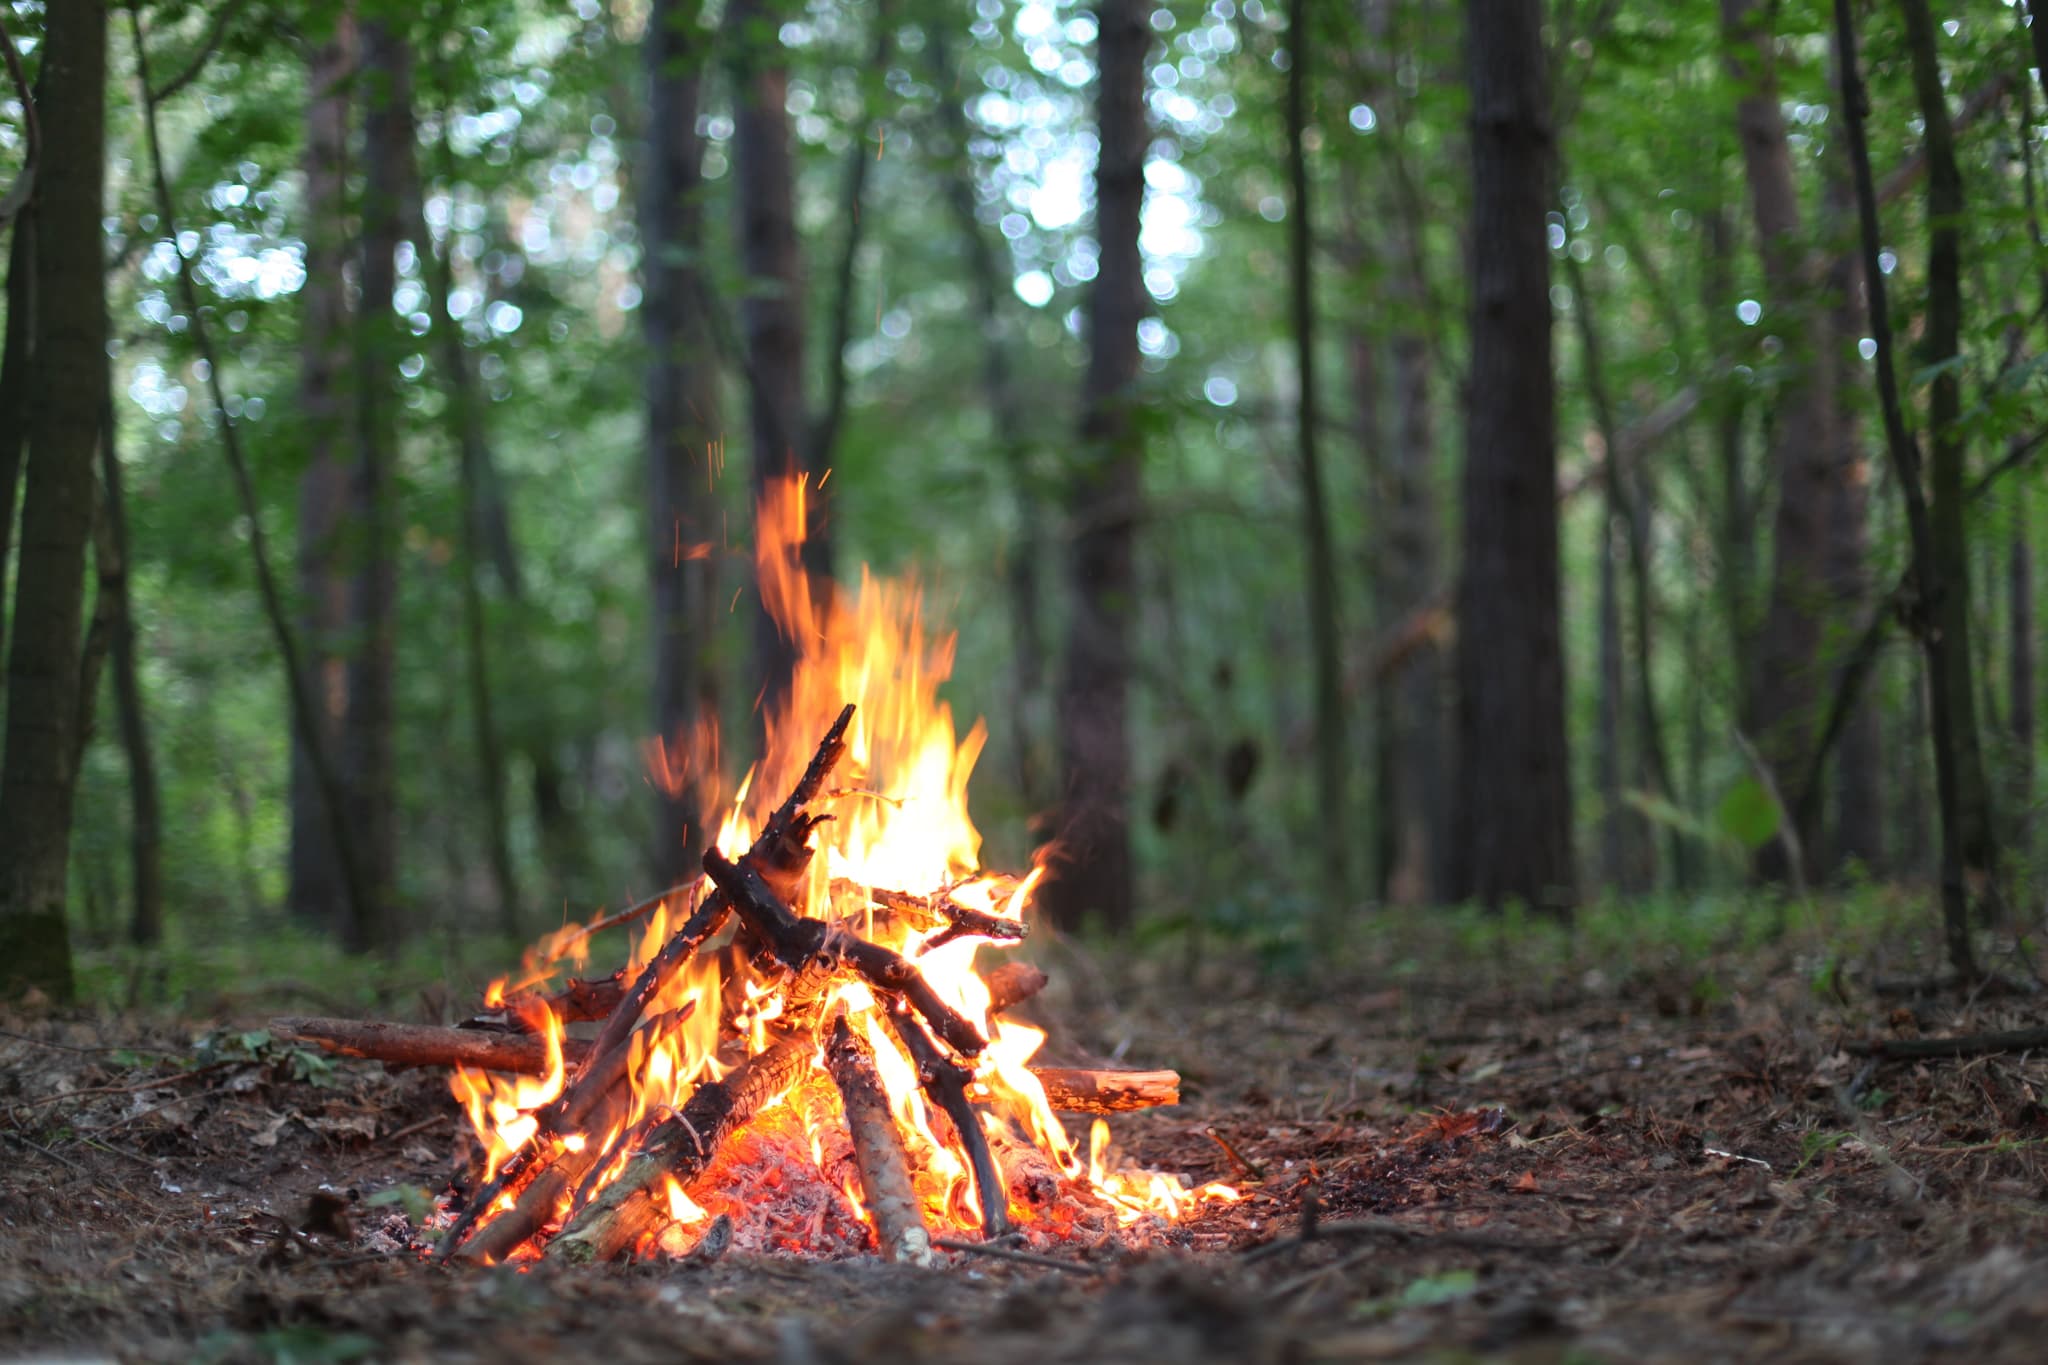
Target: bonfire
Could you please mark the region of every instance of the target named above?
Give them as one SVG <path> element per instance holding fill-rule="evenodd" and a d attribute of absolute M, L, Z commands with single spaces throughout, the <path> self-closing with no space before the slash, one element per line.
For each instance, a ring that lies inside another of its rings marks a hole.
<path fill-rule="evenodd" d="M 1104 1113 L 1177 1101 L 1174 1073 L 1034 1069 L 1044 1032 L 1005 1013 L 1044 984 L 1043 972 L 998 954 L 1027 938 L 1041 865 L 1019 876 L 982 870 L 966 786 L 987 734 L 979 722 L 962 737 L 938 691 L 951 672 L 955 637 L 928 629 L 917 583 L 866 575 L 849 599 L 803 572 L 804 485 L 774 485 L 759 507 L 755 568 L 763 602 L 797 656 L 789 689 L 764 714 L 765 756 L 737 785 L 698 879 L 612 916 L 554 933 L 529 950 L 518 974 L 493 984 L 469 1030 L 424 1030 L 320 1020 L 278 1021 L 281 1031 L 354 1054 L 455 1065 L 451 1086 L 483 1150 L 474 1190 L 441 1239 L 445 1254 L 485 1261 L 714 1254 L 729 1245 L 821 1255 L 873 1250 L 900 1262 L 929 1263 L 936 1247 L 1143 1237 L 1203 1202 L 1236 1198 L 1231 1188 L 1113 1166 Z M 713 789 L 718 746 L 708 729 L 687 746 L 652 745 L 654 780 Z M 630 924 L 639 929 L 629 960 L 609 977 L 580 978 L 597 932 Z M 1058 1114 L 1096 1114 L 1083 1151 Z"/>

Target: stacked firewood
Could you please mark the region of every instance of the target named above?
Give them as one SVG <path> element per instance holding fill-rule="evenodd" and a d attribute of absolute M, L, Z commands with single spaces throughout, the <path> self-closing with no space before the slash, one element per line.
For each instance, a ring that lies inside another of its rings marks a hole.
<path fill-rule="evenodd" d="M 567 1080 L 554 1100 L 535 1111 L 534 1133 L 473 1196 L 444 1241 L 446 1254 L 495 1263 L 541 1238 L 566 1206 L 570 1219 L 544 1244 L 547 1257 L 581 1262 L 630 1254 L 669 1222 L 668 1184 L 683 1188 L 709 1167 L 726 1140 L 805 1077 L 821 1055 L 841 1098 L 868 1213 L 882 1252 L 898 1260 L 928 1261 L 932 1242 L 912 1187 L 905 1150 L 866 1042 L 831 1002 L 840 983 L 857 979 L 870 991 L 931 1104 L 948 1119 L 972 1174 L 983 1235 L 994 1240 L 1009 1232 L 1009 1183 L 1056 1179 L 1048 1160 L 1025 1142 L 992 1142 L 969 1095 L 976 1063 L 987 1043 L 978 1027 L 943 1000 L 911 960 L 838 924 L 801 916 L 790 907 L 812 856 L 809 836 L 824 817 L 808 810 L 842 753 L 854 708 L 848 705 L 828 732 L 798 783 L 740 859 L 706 851 L 704 883 L 683 889 L 696 908 L 638 974 L 575 982 L 539 1002 L 562 1022 L 602 1022 L 594 1038 L 560 1041 Z M 691 959 L 736 919 L 733 948 L 760 969 L 781 974 L 787 1005 L 749 1055 L 722 1078 L 699 1083 L 680 1110 L 657 1109 L 611 1147 L 571 1136 L 613 1132 L 631 1112 L 633 1037 L 643 1024 L 665 1029 L 677 1019 L 650 1010 Z M 274 1020 L 277 1035 L 392 1064 L 453 1066 L 531 1074 L 545 1074 L 552 1062 L 548 1042 L 523 1028 L 527 1009 L 509 1009 L 451 1029 L 303 1017 Z M 1105 1113 L 1178 1102 L 1176 1073 L 1034 1068 L 1053 1109 Z M 1013 943 L 1025 936 L 1022 922 L 973 910 L 946 897 L 869 890 L 874 911 L 936 933 L 925 946 L 965 937 Z M 1017 961 L 988 974 L 994 1014 L 1042 990 L 1045 975 Z"/>

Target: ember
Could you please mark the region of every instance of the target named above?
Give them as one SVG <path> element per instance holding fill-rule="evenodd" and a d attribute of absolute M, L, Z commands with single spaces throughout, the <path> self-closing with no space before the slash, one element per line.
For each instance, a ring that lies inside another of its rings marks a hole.
<path fill-rule="evenodd" d="M 637 908 L 646 922 L 628 963 L 612 980 L 551 985 L 585 958 L 592 932 L 626 917 L 554 933 L 529 952 L 516 981 L 494 983 L 480 1025 L 502 1029 L 503 1052 L 407 1030 L 414 1060 L 443 1055 L 456 1067 L 452 1087 L 484 1148 L 482 1186 L 446 1240 L 452 1254 L 491 1262 L 545 1256 L 572 1261 L 691 1249 L 713 1216 L 729 1215 L 736 1246 L 822 1254 L 872 1245 L 897 1261 L 929 1262 L 935 1238 L 1098 1235 L 1237 1195 L 1224 1185 L 1188 1189 L 1178 1177 L 1115 1168 L 1100 1117 L 1084 1154 L 1055 1115 L 1056 1106 L 1093 1113 L 1177 1100 L 1172 1073 L 1036 1072 L 1029 1065 L 1045 1034 L 1001 1014 L 1045 981 L 1022 963 L 982 976 L 976 954 L 1023 941 L 1038 869 L 1019 877 L 981 870 L 966 784 L 986 737 L 978 724 L 962 739 L 937 691 L 951 671 L 953 637 L 928 634 L 915 584 L 866 577 L 850 603 L 803 575 L 803 484 L 774 487 L 760 507 L 756 568 L 763 599 L 800 656 L 788 698 L 766 718 L 767 756 L 743 781 L 697 881 Z M 368 1027 L 299 1019 L 280 1026 L 341 1050 L 397 1057 L 389 1029 L 366 1041 Z M 657 781 L 705 780 L 688 754 L 658 749 Z M 569 1038 L 568 1023 L 603 1020 L 594 1040 Z"/>

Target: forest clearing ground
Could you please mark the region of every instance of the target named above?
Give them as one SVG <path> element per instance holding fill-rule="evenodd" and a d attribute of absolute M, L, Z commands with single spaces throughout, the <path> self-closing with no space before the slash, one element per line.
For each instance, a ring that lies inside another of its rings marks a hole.
<path fill-rule="evenodd" d="M 2048 1022 L 2048 1002 L 1878 995 L 1873 984 L 1929 969 L 1933 911 L 1899 906 L 1760 942 L 1755 912 L 1589 911 L 1576 934 L 1460 916 L 1374 917 L 1312 972 L 1255 974 L 1241 942 L 1173 943 L 1119 955 L 1053 948 L 1045 1016 L 1064 1021 L 1056 1046 L 1183 1070 L 1187 1103 L 1116 1121 L 1120 1146 L 1138 1162 L 1208 1180 L 1240 1176 L 1213 1130 L 1261 1173 L 1243 1202 L 1194 1215 L 1159 1248 L 1129 1255 L 1076 1249 L 1099 1273 L 1067 1274 L 969 1257 L 937 1271 L 780 1258 L 558 1272 L 447 1270 L 391 1253 L 379 1227 L 402 1214 L 380 1191 L 445 1183 L 458 1142 L 442 1077 L 359 1064 L 238 1063 L 231 1054 L 176 1087 L 154 1083 L 150 1044 L 190 1061 L 197 1026 L 116 1015 L 0 1018 L 0 1354 L 42 1349 L 137 1360 L 708 1360 L 746 1362 L 1458 1359 L 2037 1359 L 2048 1320 L 2048 1061 L 2021 1055 L 1870 1066 L 1840 1049 L 1847 1039 L 2005 1029 Z M 1296 1234 L 1309 1188 L 1324 1226 L 1372 1221 L 1376 1230 L 1248 1256 L 1247 1251 Z M 1458 1118 L 1498 1106 L 1513 1126 Z"/>

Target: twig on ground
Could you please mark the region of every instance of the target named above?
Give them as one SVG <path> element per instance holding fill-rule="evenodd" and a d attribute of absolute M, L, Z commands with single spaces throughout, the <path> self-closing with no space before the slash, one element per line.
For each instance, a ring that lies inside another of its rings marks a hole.
<path fill-rule="evenodd" d="M 987 1243 L 979 1243 L 951 1237 L 937 1237 L 932 1239 L 935 1246 L 958 1253 L 981 1256 L 1041 1268 L 1080 1274 L 1103 1274 L 1107 1268 L 1090 1264 L 1021 1251 Z"/>
<path fill-rule="evenodd" d="M 1850 1055 L 1892 1060 L 1958 1058 L 2048 1048 L 2048 1026 L 2025 1029 L 1938 1038 L 1884 1039 L 1845 1043 L 1842 1049 Z"/>
<path fill-rule="evenodd" d="M 0 1131 L 0 1135 L 21 1146 L 30 1149 L 83 1175 L 91 1175 L 86 1167 L 74 1160 L 19 1133 L 8 1131 Z"/>

